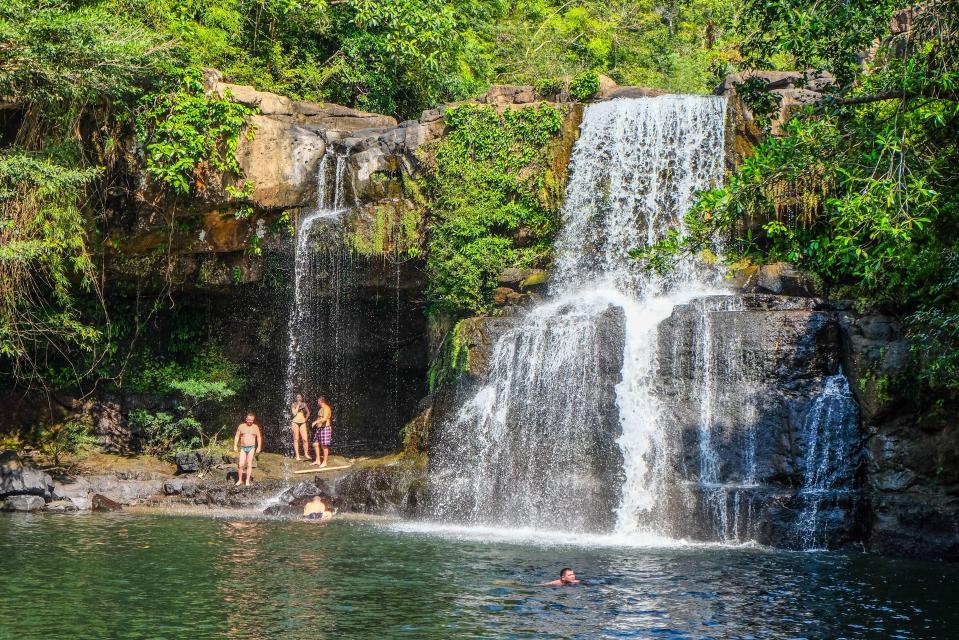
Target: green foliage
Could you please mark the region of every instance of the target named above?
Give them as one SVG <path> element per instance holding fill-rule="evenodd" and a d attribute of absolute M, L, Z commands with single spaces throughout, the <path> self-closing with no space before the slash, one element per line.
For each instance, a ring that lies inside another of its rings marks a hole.
<path fill-rule="evenodd" d="M 564 87 L 562 79 L 551 77 L 537 79 L 534 85 L 534 89 L 539 97 L 546 99 L 552 99 L 563 90 Z"/>
<path fill-rule="evenodd" d="M 77 293 L 100 293 L 89 243 L 90 223 L 80 206 L 102 171 L 96 162 L 106 160 L 107 145 L 98 137 L 110 126 L 111 116 L 136 94 L 141 83 L 157 78 L 164 54 L 159 38 L 102 8 L 53 2 L 28 2 L 13 0 L 0 5 L 0 94 L 5 102 L 19 107 L 21 119 L 10 146 L 0 151 L 0 355 L 10 362 L 13 376 L 34 380 L 49 357 L 69 358 L 76 350 L 89 355 L 103 334 L 92 319 L 81 317 L 75 301 Z M 81 136 L 81 122 L 91 118 L 99 120 L 95 135 Z M 74 380 L 86 372 L 72 371 Z"/>
<path fill-rule="evenodd" d="M 959 390 L 959 313 L 953 312 L 949 313 L 937 308 L 925 308 L 911 315 L 907 320 L 911 338 L 913 355 L 918 363 L 917 370 L 921 380 L 931 387 L 953 391 Z"/>
<path fill-rule="evenodd" d="M 431 364 L 428 373 L 428 384 L 429 392 L 433 393 L 445 384 L 453 382 L 464 372 L 468 369 L 469 345 L 462 335 L 463 319 L 454 324 L 444 339 L 438 355 Z"/>
<path fill-rule="evenodd" d="M 140 436 L 142 450 L 149 455 L 166 456 L 171 456 L 179 451 L 196 449 L 202 446 L 201 435 L 201 426 L 199 422 L 189 416 L 177 417 L 165 411 L 152 412 L 141 409 L 130 411 L 129 418 L 129 423 L 134 432 Z"/>
<path fill-rule="evenodd" d="M 238 174 L 240 170 L 235 154 L 241 133 L 245 128 L 248 139 L 252 139 L 254 131 L 247 118 L 258 110 L 231 101 L 229 93 L 224 97 L 206 93 L 199 73 L 191 72 L 186 75 L 175 92 L 165 92 L 145 98 L 146 109 L 138 118 L 138 130 L 146 152 L 146 166 L 149 173 L 177 193 L 188 194 L 192 189 L 203 190 L 208 176 L 213 172 L 229 172 Z"/>
<path fill-rule="evenodd" d="M 224 356 L 214 345 L 195 353 L 197 336 L 189 327 L 182 327 L 183 334 L 172 343 L 166 344 L 161 353 L 149 347 L 137 352 L 136 357 L 130 364 L 129 373 L 121 382 L 121 387 L 133 392 L 160 395 L 180 393 L 206 401 L 220 402 L 234 395 L 242 385 L 235 364 Z"/>
<path fill-rule="evenodd" d="M 541 78 L 561 77 L 574 78 L 584 72 L 601 72 L 619 83 L 658 87 L 678 91 L 709 91 L 738 54 L 728 35 L 738 3 L 727 0 L 580 0 L 574 3 L 555 0 L 522 0 L 508 4 L 482 3 L 494 15 L 476 29 L 489 56 L 494 80 L 499 83 L 534 84 Z"/>
<path fill-rule="evenodd" d="M 779 112 L 781 104 L 781 94 L 773 93 L 768 88 L 769 82 L 764 78 L 757 76 L 752 76 L 737 84 L 735 88 L 737 94 L 751 111 L 761 129 L 768 133 L 770 129 L 772 118 Z"/>
<path fill-rule="evenodd" d="M 448 134 L 435 150 L 435 167 L 429 180 L 431 199 L 427 264 L 430 311 L 456 315 L 466 312 L 481 312 L 489 309 L 497 275 L 507 266 L 527 267 L 543 263 L 550 256 L 550 240 L 556 228 L 556 207 L 560 189 L 549 167 L 551 153 L 563 123 L 563 114 L 554 107 L 543 105 L 498 113 L 490 105 L 466 104 L 446 111 Z M 524 247 L 517 246 L 515 238 L 520 233 L 529 240 Z"/>
<path fill-rule="evenodd" d="M 180 380 L 172 380 L 168 382 L 168 388 L 176 393 L 179 400 L 172 412 L 166 411 L 153 412 L 142 409 L 132 411 L 129 418 L 131 426 L 141 437 L 143 450 L 152 455 L 172 455 L 178 451 L 189 450 L 209 446 L 214 443 L 223 427 L 214 432 L 209 431 L 197 416 L 197 412 L 205 406 L 220 404 L 235 396 L 236 392 L 228 383 L 221 380 L 188 378 Z"/>
<path fill-rule="evenodd" d="M 165 49 L 161 38 L 127 16 L 119 15 L 98 3 L 69 3 L 46 0 L 5 0 L 0 6 L 0 93 L 8 103 L 41 105 L 48 109 L 44 117 L 76 116 L 80 110 L 104 100 L 122 103 L 135 96 L 139 88 L 157 77 L 164 62 Z"/>
<path fill-rule="evenodd" d="M 42 451 L 52 459 L 54 466 L 60 467 L 63 454 L 72 454 L 84 449 L 94 448 L 98 443 L 97 439 L 91 434 L 88 425 L 78 421 L 69 421 L 43 433 L 40 444 Z"/>
<path fill-rule="evenodd" d="M 569 91 L 571 96 L 576 100 L 581 101 L 585 101 L 591 98 L 598 92 L 600 85 L 598 75 L 595 71 L 584 71 L 575 77 L 570 85 Z"/>
<path fill-rule="evenodd" d="M 803 0 L 750 0 L 744 3 L 739 18 L 742 40 L 741 49 L 745 54 L 747 63 L 756 68 L 771 68 L 778 56 L 787 56 L 789 68 L 823 68 L 834 72 L 842 85 L 851 83 L 860 72 L 859 55 L 870 47 L 875 41 L 888 33 L 890 18 L 894 10 L 914 4 L 903 0 L 853 0 L 818 2 Z"/>
<path fill-rule="evenodd" d="M 412 116 L 437 101 L 461 98 L 480 90 L 475 68 L 484 64 L 477 52 L 472 52 L 468 30 L 470 3 L 439 0 L 351 0 L 347 2 L 328 2 L 324 0 L 227 0 L 215 3 L 204 0 L 103 0 L 121 10 L 141 17 L 150 28 L 176 38 L 183 66 L 213 67 L 222 71 L 229 82 L 249 84 L 298 99 L 331 100 L 381 112 Z"/>
<path fill-rule="evenodd" d="M 827 3 L 805 8 L 792 0 L 769 2 L 753 0 L 745 13 L 778 26 L 771 31 L 767 22 L 753 24 L 750 38 L 758 38 L 763 51 L 784 53 L 830 68 L 846 80 L 836 86 L 836 95 L 800 112 L 783 126 L 782 136 L 763 142 L 724 187 L 704 194 L 686 219 L 686 229 L 650 250 L 637 253 L 652 268 L 664 268 L 676 255 L 709 247 L 715 235 L 725 236 L 728 259 L 786 260 L 818 276 L 833 295 L 857 297 L 866 307 L 879 307 L 906 317 L 921 365 L 917 374 L 932 387 L 954 388 L 959 347 L 954 320 L 959 309 L 959 189 L 955 167 L 959 165 L 959 71 L 959 8 L 954 4 L 929 4 L 915 13 L 909 35 L 887 40 L 875 51 L 866 73 L 849 65 L 859 47 L 888 27 L 894 3 Z M 852 17 L 859 21 L 848 33 L 834 27 Z"/>
<path fill-rule="evenodd" d="M 360 63 L 344 65 L 342 77 L 367 90 L 355 99 L 358 106 L 388 113 L 416 114 L 418 110 L 441 99 L 464 97 L 479 90 L 480 86 L 469 69 L 465 48 L 468 42 L 463 33 L 465 26 L 457 11 L 458 3 L 433 0 L 353 0 L 350 4 L 353 10 L 352 25 L 340 27 L 341 49 L 350 61 Z"/>

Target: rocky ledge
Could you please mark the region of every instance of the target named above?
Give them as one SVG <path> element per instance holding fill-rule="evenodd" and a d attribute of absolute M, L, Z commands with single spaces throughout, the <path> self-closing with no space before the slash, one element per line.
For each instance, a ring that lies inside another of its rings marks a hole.
<path fill-rule="evenodd" d="M 235 463 L 221 455 L 199 452 L 178 456 L 179 466 L 152 458 L 124 458 L 102 454 L 93 455 L 72 473 L 50 473 L 32 467 L 11 450 L 0 454 L 0 510 L 30 512 L 115 511 L 128 506 L 173 507 L 183 506 L 261 511 L 267 515 L 297 515 L 302 509 L 302 503 L 315 495 L 322 495 L 335 507 L 343 511 L 390 515 L 409 515 L 415 512 L 425 481 L 425 458 L 421 455 L 395 455 L 384 458 L 348 460 L 337 456 L 331 457 L 330 466 L 348 468 L 324 472 L 296 474 L 296 463 L 282 456 L 266 453 L 259 455 L 251 487 L 236 486 Z"/>

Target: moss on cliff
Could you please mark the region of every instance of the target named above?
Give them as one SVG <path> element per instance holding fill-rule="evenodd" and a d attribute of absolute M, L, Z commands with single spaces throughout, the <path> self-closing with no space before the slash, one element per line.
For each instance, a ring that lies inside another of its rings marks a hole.
<path fill-rule="evenodd" d="M 564 186 L 556 173 L 554 159 L 562 145 L 566 109 L 544 103 L 500 112 L 490 105 L 465 104 L 446 111 L 447 135 L 433 147 L 433 163 L 427 179 L 429 202 L 427 274 L 429 278 L 427 293 L 431 312 L 455 315 L 484 312 L 491 309 L 497 274 L 508 267 L 542 267 L 550 261 L 552 249 L 551 241 L 557 227 L 559 204 Z"/>

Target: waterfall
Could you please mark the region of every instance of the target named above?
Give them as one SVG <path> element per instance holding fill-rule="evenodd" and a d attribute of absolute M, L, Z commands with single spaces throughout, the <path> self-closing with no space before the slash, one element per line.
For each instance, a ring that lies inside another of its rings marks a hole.
<path fill-rule="evenodd" d="M 852 489 L 856 463 L 852 458 L 850 443 L 855 441 L 857 435 L 858 409 L 845 376 L 841 372 L 825 380 L 822 392 L 813 401 L 803 423 L 802 436 L 806 450 L 804 480 L 799 496 L 802 504 L 796 527 L 801 549 L 821 548 L 825 541 L 823 533 L 824 516 L 822 510 L 830 501 L 849 493 Z"/>
<path fill-rule="evenodd" d="M 288 335 L 286 389 L 286 402 L 283 425 L 287 426 L 287 411 L 296 393 L 303 393 L 306 401 L 314 408 L 316 397 L 316 382 L 310 373 L 316 366 L 315 358 L 317 335 L 314 324 L 318 315 L 318 306 L 323 303 L 317 295 L 318 280 L 323 276 L 334 280 L 328 288 L 333 295 L 332 308 L 337 310 L 340 301 L 339 266 L 336 261 L 323 260 L 324 254 L 315 249 L 318 231 L 344 214 L 346 164 L 347 156 L 336 156 L 328 152 L 321 159 L 318 167 L 316 206 L 301 217 L 297 226 L 294 248 L 294 279 Z M 292 451 L 292 437 L 289 429 L 285 427 L 282 431 L 284 444 Z M 338 334 L 334 332 L 332 336 L 334 343 Z M 329 333 L 324 338 L 329 339 Z"/>
<path fill-rule="evenodd" d="M 467 399 L 450 422 L 439 425 L 431 456 L 430 482 L 434 517 L 466 523 L 590 530 L 615 526 L 620 533 L 654 528 L 648 517 L 667 476 L 667 443 L 659 426 L 660 402 L 655 389 L 658 326 L 677 305 L 716 290 L 716 273 L 693 260 L 685 261 L 665 279 L 643 274 L 628 252 L 662 239 L 670 228 L 679 227 L 697 192 L 719 183 L 723 172 L 725 98 L 699 96 L 664 96 L 655 98 L 621 99 L 587 106 L 578 140 L 574 147 L 550 287 L 551 298 L 505 329 L 492 348 L 488 381 Z"/>

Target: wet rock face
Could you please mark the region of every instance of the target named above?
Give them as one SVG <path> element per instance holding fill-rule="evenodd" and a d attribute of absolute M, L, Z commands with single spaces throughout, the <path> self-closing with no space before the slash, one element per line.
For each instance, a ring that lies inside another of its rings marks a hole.
<path fill-rule="evenodd" d="M 419 514 L 422 507 L 426 482 L 426 473 L 425 460 L 422 456 L 405 456 L 396 460 L 355 469 L 337 482 L 335 492 L 345 510 L 355 512 L 414 517 Z"/>
<path fill-rule="evenodd" d="M 518 317 L 478 317 L 460 323 L 459 340 L 467 350 L 467 369 L 459 382 L 442 388 L 435 396 L 429 446 L 430 457 L 429 508 L 431 515 L 455 521 L 522 526 L 560 527 L 574 530 L 603 531 L 612 526 L 622 480 L 622 458 L 616 440 L 620 433 L 615 387 L 622 378 L 624 334 L 622 309 L 611 306 L 594 313 L 570 305 L 554 317 L 529 323 Z M 539 360 L 551 361 L 559 370 L 536 375 Z M 556 511 L 555 506 L 573 503 L 579 508 Z M 516 385 L 503 373 L 513 366 Z"/>
<path fill-rule="evenodd" d="M 910 344 L 896 319 L 881 315 L 858 316 L 846 309 L 839 314 L 843 335 L 843 360 L 852 388 L 862 409 L 866 456 L 863 484 L 868 503 L 863 522 L 867 529 L 866 541 L 870 549 L 884 553 L 956 560 L 959 556 L 959 437 L 952 412 L 931 410 L 916 403 L 914 386 L 909 383 Z"/>
<path fill-rule="evenodd" d="M 826 378 L 837 372 L 841 335 L 833 312 L 815 299 L 753 294 L 702 299 L 677 307 L 659 329 L 658 394 L 664 406 L 662 431 L 671 435 L 666 445 L 673 460 L 665 483 L 669 488 L 658 517 L 674 535 L 710 539 L 752 539 L 777 546 L 795 547 L 801 499 L 796 494 L 804 486 L 810 443 L 806 433 L 817 398 L 822 394 Z M 855 536 L 857 496 L 844 495 L 828 507 L 842 511 L 845 517 L 819 517 L 828 546 L 840 544 Z M 862 443 L 855 429 L 848 430 L 841 445 L 853 470 L 858 466 Z M 693 503 L 692 518 L 683 517 Z"/>
<path fill-rule="evenodd" d="M 195 473 L 208 470 L 221 461 L 218 456 L 211 455 L 203 451 L 198 450 L 196 451 L 184 451 L 176 453 L 174 457 L 174 461 L 177 466 L 177 473 Z"/>

